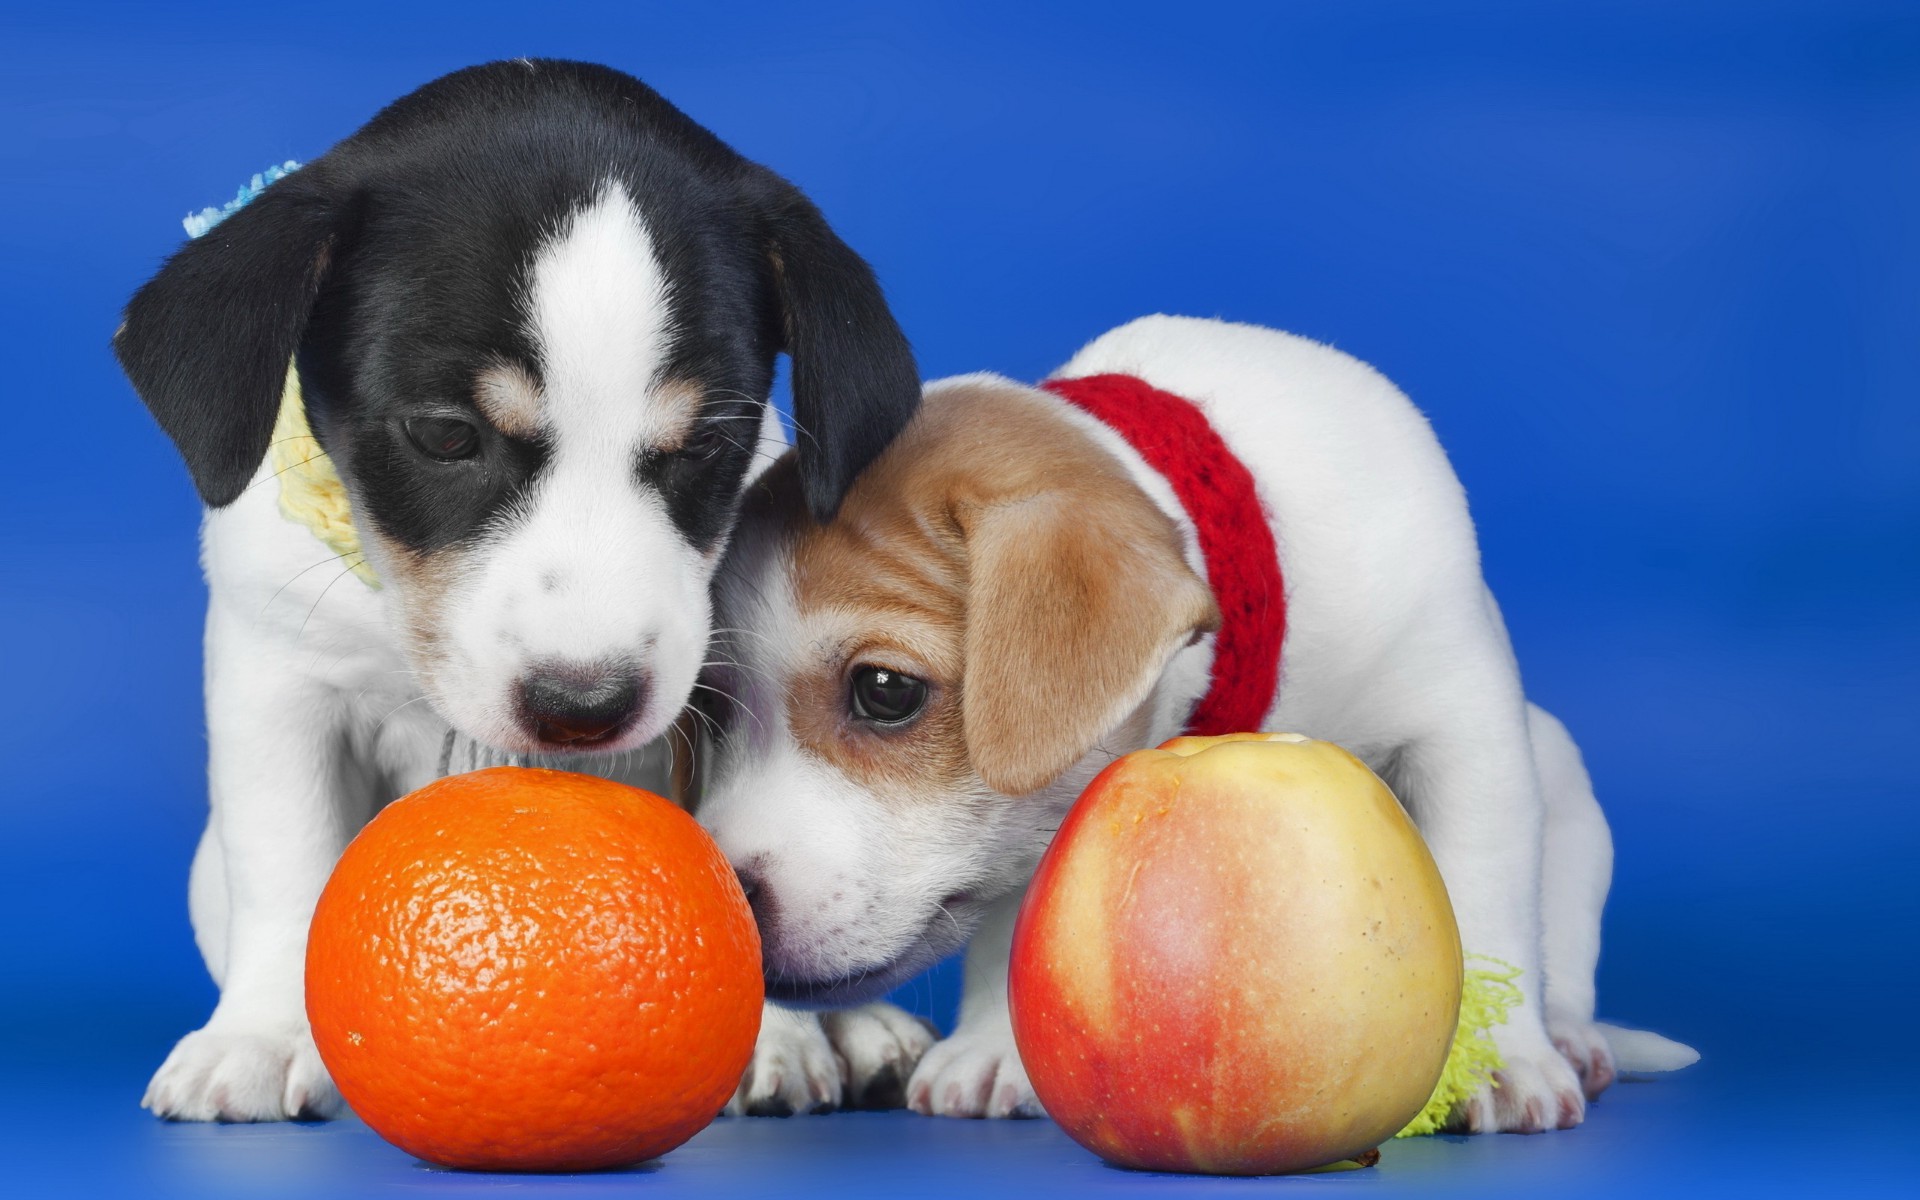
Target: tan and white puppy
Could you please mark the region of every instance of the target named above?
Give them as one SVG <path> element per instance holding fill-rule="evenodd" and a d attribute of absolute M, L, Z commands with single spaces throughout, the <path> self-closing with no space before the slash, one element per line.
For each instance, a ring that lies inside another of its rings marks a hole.
<path fill-rule="evenodd" d="M 1007 941 L 1024 885 L 1063 814 L 1091 776 L 1118 754 L 1175 736 L 1209 686 L 1219 619 L 1193 525 L 1168 482 L 1113 431 L 1058 396 L 995 376 L 974 374 L 928 385 L 919 416 L 855 484 L 834 524 L 809 518 L 791 461 L 759 480 L 715 586 L 722 667 L 710 681 L 714 732 L 698 812 L 747 881 L 762 931 L 770 996 L 827 1009 L 872 999 L 969 942 L 959 1026 L 918 1063 L 907 1097 L 919 1112 L 966 1116 L 1034 1115 L 1039 1109 L 1014 1047 L 1006 1006 Z M 1101 336 L 1058 372 L 1060 378 L 1123 373 L 1195 402 L 1255 479 L 1284 568 L 1287 616 L 1278 692 L 1263 728 L 1298 731 L 1347 745 L 1392 783 L 1424 833 L 1447 880 L 1468 949 L 1521 966 L 1526 1002 L 1497 1033 L 1506 1068 L 1457 1115 L 1464 1129 L 1533 1131 L 1574 1125 L 1620 1066 L 1663 1070 L 1692 1060 L 1685 1046 L 1594 1022 L 1594 975 L 1612 842 L 1576 747 L 1558 720 L 1527 702 L 1499 611 L 1484 583 L 1463 491 L 1421 413 L 1379 373 L 1338 351 L 1276 330 L 1155 316 Z"/>

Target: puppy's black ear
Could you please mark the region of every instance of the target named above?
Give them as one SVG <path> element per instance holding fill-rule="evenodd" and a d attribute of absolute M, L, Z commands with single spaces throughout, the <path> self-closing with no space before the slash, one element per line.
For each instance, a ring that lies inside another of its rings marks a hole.
<path fill-rule="evenodd" d="M 798 464 L 808 508 L 820 522 L 831 519 L 855 478 L 903 429 L 920 404 L 920 381 L 911 349 L 892 315 L 870 267 L 831 230 L 817 208 L 790 184 L 778 187 L 770 214 L 773 266 L 781 312 L 784 348 L 790 356 Z"/>
<path fill-rule="evenodd" d="M 133 386 L 184 457 L 200 496 L 209 507 L 222 507 L 237 499 L 267 452 L 288 365 L 302 337 L 336 234 L 335 208 L 296 175 L 277 182 L 204 235 L 182 246 L 130 301 L 113 345 L 117 356 Z"/>

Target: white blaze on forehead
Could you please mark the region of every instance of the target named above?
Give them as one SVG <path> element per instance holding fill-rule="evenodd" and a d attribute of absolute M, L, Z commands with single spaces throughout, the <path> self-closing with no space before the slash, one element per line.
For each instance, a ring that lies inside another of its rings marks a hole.
<path fill-rule="evenodd" d="M 530 278 L 529 304 L 530 333 L 540 352 L 544 378 L 545 423 L 560 456 L 593 445 L 627 455 L 644 445 L 670 440 L 684 416 L 684 405 L 655 403 L 652 394 L 673 344 L 668 283 L 643 216 L 620 183 L 609 180 L 591 204 L 571 215 L 538 252 Z"/>
<path fill-rule="evenodd" d="M 668 283 L 644 219 L 624 187 L 608 181 L 590 201 L 551 230 L 532 261 L 521 313 L 541 368 L 538 382 L 500 363 L 476 381 L 476 404 L 507 433 L 537 432 L 551 452 L 506 518 L 492 524 L 485 545 L 468 549 L 442 619 L 437 702 L 464 728 L 504 749 L 539 750 L 525 710 L 524 685 L 538 668 L 580 664 L 632 674 L 645 698 L 630 723 L 605 749 L 622 751 L 663 734 L 691 690 L 707 644 L 711 556 L 690 545 L 671 520 L 664 499 L 635 471 L 641 453 L 676 440 L 699 400 L 696 389 L 663 376 L 674 342 Z"/>

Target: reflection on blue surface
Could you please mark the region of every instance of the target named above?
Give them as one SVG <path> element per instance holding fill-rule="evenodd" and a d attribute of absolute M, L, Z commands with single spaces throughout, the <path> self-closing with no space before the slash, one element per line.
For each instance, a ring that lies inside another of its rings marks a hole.
<path fill-rule="evenodd" d="M 314 1190 L 549 1191 L 562 1185 L 428 1173 L 356 1127 L 165 1128 L 133 1108 L 147 1073 L 213 1003 L 185 922 L 185 872 L 204 811 L 194 499 L 185 474 L 105 351 L 121 302 L 179 240 L 179 220 L 267 161 L 312 158 L 391 98 L 445 69 L 531 52 L 599 58 L 636 71 L 737 146 L 797 179 L 879 271 L 930 376 L 985 368 L 1033 379 L 1103 328 L 1155 309 L 1260 321 L 1328 340 L 1381 366 L 1428 411 L 1464 477 L 1531 691 L 1581 739 L 1620 845 L 1600 986 L 1604 1013 L 1674 1033 L 1707 1055 L 1688 1077 L 1619 1091 L 1575 1134 L 1395 1146 L 1382 1170 L 1286 1186 L 1431 1191 L 1863 1191 L 1913 1168 L 1900 1087 L 1920 1066 L 1910 1025 L 1920 832 L 1912 764 L 1920 654 L 1920 9 L 1865 3 L 1354 4 L 912 8 L 883 3 L 704 7 L 335 4 L 316 14 L 212 0 L 191 10 L 9 12 L 0 82 L 0 348 L 7 456 L 0 478 L 1 911 L 9 913 L 0 967 L 0 1135 L 19 1194 L 240 1194 L 305 1180 Z M 652 1174 L 568 1181 L 575 1190 L 970 1194 L 1016 1186 L 1176 1192 L 1195 1187 L 1100 1169 L 1047 1127 L 852 1118 L 719 1125 Z M 957 982 L 951 966 L 904 997 L 949 1021 Z"/>
<path fill-rule="evenodd" d="M 725 1118 L 660 1160 L 628 1170 L 569 1176 L 529 1176 L 451 1172 L 430 1166 L 388 1145 L 361 1124 L 228 1126 L 162 1124 L 132 1110 L 124 1098 L 142 1082 L 135 1073 L 48 1085 L 34 1105 L 13 1096 L 0 1103 L 0 1122 L 17 1151 L 9 1165 L 10 1194 L 189 1198 L 389 1195 L 437 1197 L 643 1194 L 657 1197 L 902 1196 L 975 1200 L 982 1196 L 1127 1196 L 1173 1198 L 1286 1194 L 1391 1196 L 1910 1195 L 1920 1155 L 1857 1109 L 1811 1105 L 1792 1097 L 1761 1115 L 1747 1090 L 1710 1066 L 1679 1080 L 1621 1086 L 1595 1107 L 1586 1126 L 1556 1135 L 1422 1138 L 1389 1142 L 1376 1169 L 1263 1181 L 1138 1173 L 1106 1166 L 1046 1122 L 957 1121 L 896 1113 L 787 1118 Z M 1869 1104 L 1897 1104 L 1892 1091 L 1858 1096 Z"/>

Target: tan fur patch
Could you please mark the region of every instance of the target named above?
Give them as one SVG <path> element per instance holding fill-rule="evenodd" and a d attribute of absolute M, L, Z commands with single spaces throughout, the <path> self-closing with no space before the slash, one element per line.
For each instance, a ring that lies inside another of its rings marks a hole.
<path fill-rule="evenodd" d="M 649 401 L 655 408 L 655 417 L 649 422 L 650 442 L 655 448 L 668 451 L 675 450 L 683 446 L 700 418 L 704 399 L 704 390 L 698 383 L 670 377 L 651 390 Z"/>
<path fill-rule="evenodd" d="M 958 685 L 962 663 L 959 613 L 964 605 L 963 578 L 937 530 L 917 528 L 911 513 L 843 510 L 832 525 L 818 527 L 808 515 L 791 455 L 770 469 L 750 491 L 743 527 L 775 527 L 803 621 L 828 643 L 809 652 L 795 676 L 787 681 L 786 705 L 789 728 L 798 743 L 881 796 L 925 796 L 963 784 L 967 772 Z M 891 731 L 854 718 L 848 707 L 851 673 L 861 665 L 881 666 L 928 681 L 930 694 L 921 715 L 906 728 Z"/>
<path fill-rule="evenodd" d="M 1131 480 L 1122 464 L 1061 415 L 1053 400 L 1016 384 L 972 379 L 937 386 L 901 438 L 855 483 L 834 523 L 820 527 L 804 517 L 792 478 L 774 482 L 790 491 L 791 569 L 795 600 L 805 622 L 853 631 L 789 687 L 789 721 L 798 742 L 879 793 L 953 791 L 974 772 L 998 791 L 1021 795 L 1050 783 L 1138 704 L 1174 649 L 1219 620 L 1210 593 L 1185 565 L 1178 529 Z M 850 671 L 864 662 L 927 678 L 931 694 L 924 715 L 900 730 L 878 730 L 846 712 Z"/>
<path fill-rule="evenodd" d="M 544 403 L 539 385 L 525 369 L 516 363 L 500 362 L 483 369 L 475 379 L 474 400 L 482 415 L 502 433 L 523 440 L 532 440 L 541 434 L 544 421 L 543 409 Z"/>
<path fill-rule="evenodd" d="M 389 539 L 369 522 L 362 534 L 380 549 L 380 573 L 384 586 L 395 588 L 400 599 L 405 650 L 409 661 L 422 681 L 432 687 L 446 658 L 444 627 L 446 600 L 464 565 L 464 549 L 456 546 L 429 553 L 413 551 Z"/>
<path fill-rule="evenodd" d="M 495 362 L 476 375 L 473 400 L 481 413 L 501 434 L 529 441 L 541 435 L 545 428 L 544 397 L 540 385 L 528 371 L 517 363 Z M 648 426 L 648 441 L 654 449 L 672 451 L 683 445 L 699 419 L 705 392 L 696 382 L 671 377 L 652 389 L 647 401 L 655 410 Z"/>

